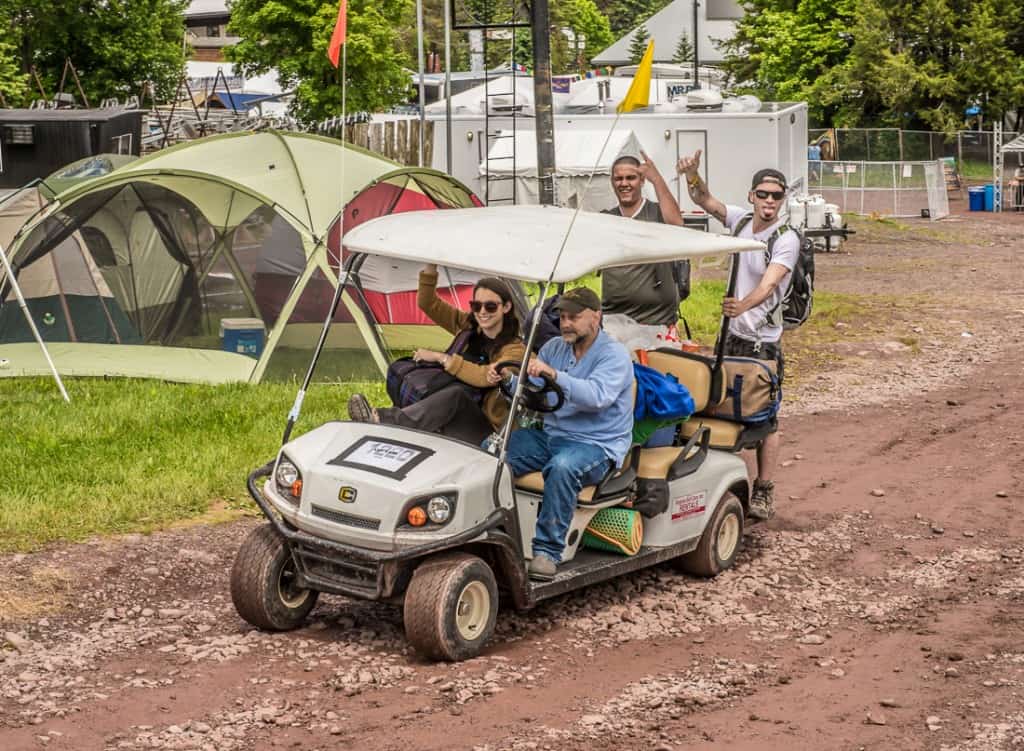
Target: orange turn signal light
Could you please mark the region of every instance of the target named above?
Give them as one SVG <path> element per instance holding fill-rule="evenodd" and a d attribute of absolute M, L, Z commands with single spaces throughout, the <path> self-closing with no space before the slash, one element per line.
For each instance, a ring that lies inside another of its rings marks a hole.
<path fill-rule="evenodd" d="M 426 512 L 424 509 L 418 506 L 415 506 L 408 511 L 407 518 L 408 523 L 412 526 L 417 527 L 425 525 L 428 519 Z"/>
<path fill-rule="evenodd" d="M 290 493 L 294 498 L 298 498 L 301 496 L 301 492 L 303 483 L 300 478 L 292 483 L 290 489 Z"/>

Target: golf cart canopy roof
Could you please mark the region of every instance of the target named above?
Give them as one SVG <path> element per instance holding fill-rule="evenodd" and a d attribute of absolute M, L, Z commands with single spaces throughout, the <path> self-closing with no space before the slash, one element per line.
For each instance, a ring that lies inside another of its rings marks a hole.
<path fill-rule="evenodd" d="M 466 269 L 486 274 L 538 282 L 547 280 L 575 213 L 574 209 L 543 206 L 508 206 L 391 214 L 361 224 L 344 235 L 344 246 L 350 251 Z M 652 222 L 624 221 L 621 217 L 590 212 L 579 212 L 551 281 L 569 282 L 601 268 L 721 255 L 739 251 L 765 251 L 762 243 Z"/>

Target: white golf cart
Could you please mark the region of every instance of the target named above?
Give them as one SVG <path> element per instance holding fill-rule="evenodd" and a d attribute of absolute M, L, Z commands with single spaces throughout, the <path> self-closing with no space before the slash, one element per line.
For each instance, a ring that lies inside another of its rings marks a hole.
<path fill-rule="evenodd" d="M 746 467 L 735 451 L 760 439 L 738 424 L 696 416 L 680 424 L 676 446 L 633 449 L 624 467 L 609 473 L 598 485 L 582 489 L 557 575 L 551 582 L 531 582 L 526 573 L 544 484 L 540 472 L 513 479 L 502 448 L 523 405 L 538 409 L 550 408 L 549 394 L 560 395 L 556 382 L 530 386 L 526 378 L 517 379 L 508 422 L 494 452 L 438 435 L 393 426 L 333 421 L 288 441 L 315 364 L 315 358 L 290 416 L 282 447 L 274 460 L 249 475 L 248 490 L 270 522 L 254 530 L 238 551 L 231 577 L 232 599 L 241 617 L 261 629 L 286 630 L 300 626 L 322 592 L 403 603 L 407 639 L 425 657 L 460 661 L 477 655 L 494 629 L 500 596 L 520 610 L 569 591 L 670 560 L 696 575 L 712 576 L 731 566 L 741 544 L 749 489 Z M 763 250 L 762 244 L 657 224 L 548 207 L 520 206 L 394 214 L 367 222 L 345 235 L 347 284 L 365 253 L 543 283 L 538 311 L 552 283 L 568 282 L 603 267 Z M 674 375 L 691 390 L 698 412 L 723 400 L 720 361 L 671 350 L 649 352 L 649 366 Z M 584 531 L 599 509 L 625 505 L 643 514 L 642 547 L 630 556 L 581 547 Z"/>

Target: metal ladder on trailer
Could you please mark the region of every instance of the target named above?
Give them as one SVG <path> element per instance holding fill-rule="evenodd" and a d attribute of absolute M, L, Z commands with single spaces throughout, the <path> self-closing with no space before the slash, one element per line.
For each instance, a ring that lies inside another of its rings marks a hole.
<path fill-rule="evenodd" d="M 520 0 L 509 0 L 509 6 L 496 11 L 488 0 L 472 3 L 461 0 L 449 0 L 451 4 L 452 29 L 483 31 L 484 83 L 484 127 L 478 138 L 478 162 L 484 165 L 483 186 L 483 200 L 486 205 L 517 204 L 516 159 L 517 122 L 521 107 L 517 98 L 519 79 L 515 57 L 516 30 L 531 26 L 528 17 L 524 17 L 524 9 Z M 500 86 L 498 92 L 492 88 L 501 74 L 493 72 L 487 65 L 489 43 L 492 31 L 508 31 L 510 71 L 510 86 Z M 510 127 L 500 129 L 494 119 L 511 119 Z M 498 145 L 506 141 L 510 144 L 506 152 L 495 156 Z M 506 100 L 508 104 L 508 114 L 498 111 Z M 494 174 L 498 166 L 506 168 L 504 174 Z M 508 189 L 500 189 L 506 182 Z M 471 3 L 476 9 L 468 8 Z"/>

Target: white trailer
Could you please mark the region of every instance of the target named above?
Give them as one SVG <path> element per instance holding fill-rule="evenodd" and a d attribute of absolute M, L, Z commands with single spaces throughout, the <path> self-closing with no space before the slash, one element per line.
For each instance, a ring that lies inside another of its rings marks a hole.
<path fill-rule="evenodd" d="M 806 192 L 808 172 L 807 151 L 807 107 L 805 103 L 763 103 L 756 112 L 690 110 L 673 112 L 644 112 L 622 115 L 615 130 L 631 129 L 642 148 L 650 156 L 666 179 L 673 180 L 677 158 L 702 150 L 702 170 L 713 194 L 727 203 L 746 206 L 751 176 L 756 170 L 767 167 L 779 169 L 787 176 L 793 192 Z M 533 132 L 534 118 L 524 116 L 504 117 L 473 114 L 452 117 L 452 174 L 483 197 L 487 192 L 487 152 L 502 140 L 486 137 L 485 124 L 492 133 Z M 561 140 L 593 139 L 596 133 L 610 131 L 615 117 L 614 112 L 607 114 L 555 114 L 556 153 Z M 431 167 L 446 171 L 445 118 L 434 119 L 433 157 Z M 535 141 L 516 138 L 516 161 L 526 165 L 536 165 Z M 671 183 L 684 213 L 696 214 L 700 212 L 690 200 L 681 181 Z M 490 174 L 509 171 L 512 160 L 496 162 L 492 160 Z M 517 191 L 517 203 L 536 202 L 535 191 Z M 608 180 L 606 173 L 595 176 L 595 180 Z M 509 187 L 497 188 L 504 196 Z M 569 196 L 562 196 L 562 203 L 568 203 Z"/>

